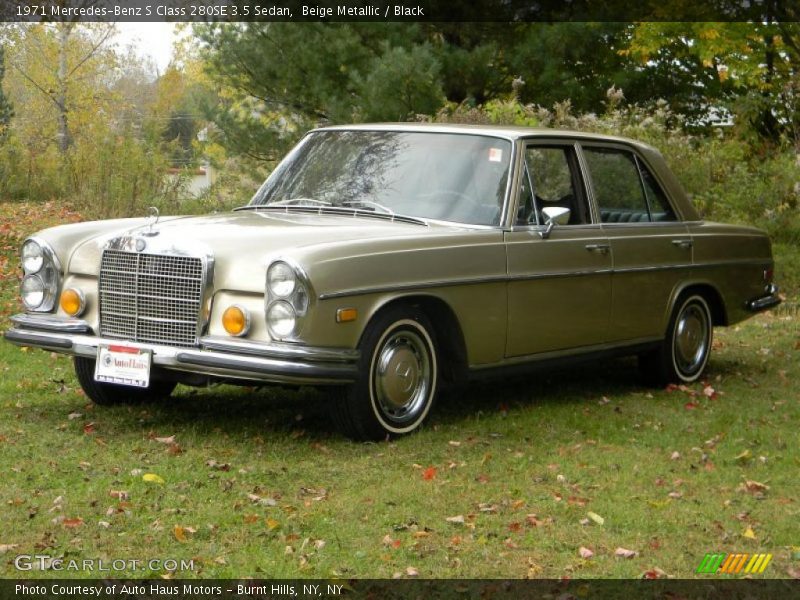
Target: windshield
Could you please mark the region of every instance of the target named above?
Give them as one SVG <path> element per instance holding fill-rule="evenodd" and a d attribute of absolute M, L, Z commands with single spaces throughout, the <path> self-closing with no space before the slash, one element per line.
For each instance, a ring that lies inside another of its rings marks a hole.
<path fill-rule="evenodd" d="M 480 225 L 499 225 L 508 178 L 511 150 L 510 141 L 488 136 L 441 133 L 381 131 L 319 131 L 308 135 L 280 164 L 256 193 L 249 205 L 336 207 L 346 207 L 391 214 Z"/>

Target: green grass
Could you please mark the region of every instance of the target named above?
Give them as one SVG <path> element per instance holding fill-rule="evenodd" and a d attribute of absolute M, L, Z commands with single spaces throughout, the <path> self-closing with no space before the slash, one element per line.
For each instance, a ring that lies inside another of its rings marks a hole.
<path fill-rule="evenodd" d="M 706 552 L 770 552 L 775 558 L 761 577 L 784 577 L 797 570 L 798 454 L 800 326 L 791 300 L 785 308 L 717 333 L 706 381 L 718 394 L 708 399 L 700 383 L 684 391 L 651 390 L 638 384 L 633 360 L 618 360 L 507 381 L 482 384 L 444 398 L 421 433 L 391 443 L 355 444 L 335 433 L 324 412 L 325 395 L 312 390 L 246 389 L 222 386 L 199 390 L 181 386 L 169 404 L 132 407 L 94 408 L 79 390 L 67 357 L 0 343 L 0 516 L 0 546 L 15 545 L 0 556 L 0 577 L 19 576 L 12 563 L 17 554 L 43 554 L 68 559 L 194 559 L 195 570 L 175 575 L 210 577 L 390 577 L 414 567 L 421 577 L 638 577 L 656 567 L 678 578 L 691 577 Z M 12 313 L 16 283 L 8 276 L 0 282 L 0 312 Z M 127 570 L 120 576 L 160 576 L 162 572 Z M 0 250 L 13 264 L 17 241 Z M 638 552 L 632 559 L 614 556 L 619 547 Z M 164 484 L 144 482 L 146 473 L 158 474 Z M 25 576 L 56 576 L 64 572 L 36 571 Z M 592 549 L 594 557 L 580 558 L 579 547 Z M 111 491 L 126 491 L 128 499 L 112 498 Z M 68 576 L 90 577 L 92 572 L 71 571 Z M 588 517 L 589 511 L 603 518 L 602 526 Z M 174 445 L 156 440 L 174 435 Z"/>

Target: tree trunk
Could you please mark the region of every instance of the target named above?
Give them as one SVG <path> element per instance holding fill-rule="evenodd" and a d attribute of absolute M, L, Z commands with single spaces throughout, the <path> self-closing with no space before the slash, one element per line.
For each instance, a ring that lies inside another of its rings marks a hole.
<path fill-rule="evenodd" d="M 59 54 L 59 60 L 57 78 L 57 88 L 55 102 L 57 108 L 58 136 L 58 146 L 59 150 L 63 155 L 68 150 L 72 143 L 72 139 L 70 134 L 68 120 L 67 93 L 68 67 L 67 60 L 68 44 L 73 24 L 68 23 L 64 24 L 60 24 L 58 30 Z"/>

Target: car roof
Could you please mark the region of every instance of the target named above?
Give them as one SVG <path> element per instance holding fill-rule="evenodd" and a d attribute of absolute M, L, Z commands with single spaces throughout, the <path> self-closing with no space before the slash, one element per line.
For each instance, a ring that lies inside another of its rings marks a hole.
<path fill-rule="evenodd" d="M 313 131 L 340 131 L 344 130 L 369 131 L 395 131 L 449 133 L 480 135 L 499 137 L 510 139 L 518 139 L 534 137 L 553 137 L 592 141 L 616 142 L 628 144 L 643 148 L 654 149 L 648 145 L 633 139 L 617 136 L 558 129 L 531 127 L 461 124 L 445 123 L 369 123 L 365 124 L 337 125 L 317 128 Z"/>

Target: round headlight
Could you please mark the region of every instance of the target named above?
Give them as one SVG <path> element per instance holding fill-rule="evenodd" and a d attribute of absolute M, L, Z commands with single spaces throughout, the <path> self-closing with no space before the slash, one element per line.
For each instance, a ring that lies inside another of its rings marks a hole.
<path fill-rule="evenodd" d="M 222 323 L 225 330 L 228 334 L 235 336 L 242 336 L 246 334 L 250 327 L 250 317 L 247 310 L 237 305 L 234 305 L 227 308 L 222 315 Z"/>
<path fill-rule="evenodd" d="M 267 321 L 270 331 L 274 337 L 283 338 L 291 335 L 294 331 L 296 324 L 296 314 L 294 308 L 287 302 L 283 301 L 279 301 L 272 304 L 267 311 Z"/>
<path fill-rule="evenodd" d="M 44 254 L 40 245 L 35 240 L 28 240 L 23 244 L 21 256 L 23 268 L 26 274 L 32 274 L 36 273 L 42 268 L 44 261 Z"/>
<path fill-rule="evenodd" d="M 42 305 L 45 297 L 45 286 L 41 278 L 36 275 L 28 275 L 23 278 L 20 289 L 21 298 L 25 306 L 29 309 L 35 309 Z"/>
<path fill-rule="evenodd" d="M 289 296 L 294 291 L 296 284 L 296 276 L 293 268 L 285 262 L 275 262 L 269 268 L 267 275 L 267 281 L 270 292 L 278 297 L 284 298 Z"/>
<path fill-rule="evenodd" d="M 86 305 L 85 302 L 85 297 L 82 291 L 76 288 L 70 288 L 63 291 L 60 298 L 60 305 L 63 311 L 72 317 L 79 316 L 84 310 Z"/>

